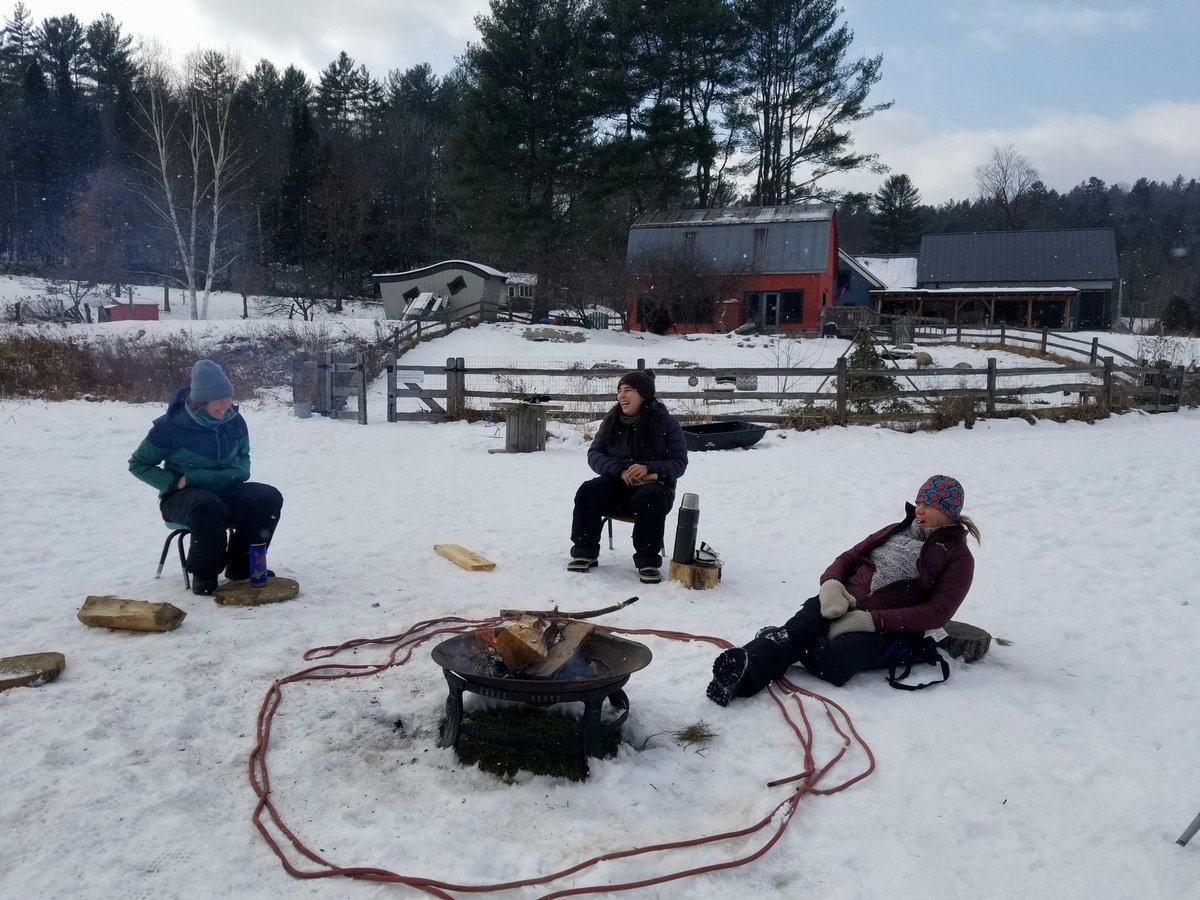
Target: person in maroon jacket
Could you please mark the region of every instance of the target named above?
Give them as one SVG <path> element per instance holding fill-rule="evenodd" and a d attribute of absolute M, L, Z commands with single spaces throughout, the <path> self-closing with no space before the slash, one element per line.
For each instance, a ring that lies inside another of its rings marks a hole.
<path fill-rule="evenodd" d="M 918 490 L 915 504 L 906 504 L 905 520 L 882 528 L 836 558 L 822 575 L 820 589 L 784 626 L 767 626 L 743 647 L 726 650 L 716 658 L 707 696 L 724 707 L 734 698 L 754 695 L 783 674 L 798 661 L 813 675 L 839 686 L 862 670 L 889 667 L 892 649 L 922 639 L 925 632 L 946 626 L 963 601 L 973 580 L 974 560 L 966 541 L 968 534 L 979 541 L 980 533 L 974 522 L 962 513 L 965 491 L 955 478 L 934 474 Z"/>

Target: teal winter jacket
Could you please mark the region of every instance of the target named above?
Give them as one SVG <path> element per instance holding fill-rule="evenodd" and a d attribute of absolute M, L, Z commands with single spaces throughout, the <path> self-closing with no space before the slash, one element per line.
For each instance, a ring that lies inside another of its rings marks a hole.
<path fill-rule="evenodd" d="M 129 459 L 129 470 L 136 477 L 158 490 L 161 498 L 175 490 L 181 476 L 186 477 L 186 486 L 206 489 L 219 494 L 250 478 L 249 440 L 247 427 L 236 406 L 232 406 L 221 420 L 210 424 L 196 420 L 185 404 L 191 388 L 182 386 L 171 398 L 166 414 L 155 420 L 148 434 Z"/>

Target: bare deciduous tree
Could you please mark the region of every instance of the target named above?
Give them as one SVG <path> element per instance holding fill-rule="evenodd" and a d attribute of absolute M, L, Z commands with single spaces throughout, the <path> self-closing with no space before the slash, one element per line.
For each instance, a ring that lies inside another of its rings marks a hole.
<path fill-rule="evenodd" d="M 171 230 L 183 275 L 179 281 L 189 293 L 192 319 L 207 318 L 208 304 L 215 277 L 236 259 L 226 239 L 229 225 L 227 214 L 236 180 L 246 169 L 231 132 L 230 117 L 235 90 L 241 77 L 239 58 L 216 51 L 199 51 L 189 55 L 178 70 L 161 49 L 151 47 L 142 60 L 145 74 L 135 102 L 137 123 L 150 145 L 140 156 L 146 166 L 147 181 L 140 192 L 153 211 Z M 204 293 L 197 304 L 202 272 Z"/>
<path fill-rule="evenodd" d="M 980 199 L 992 202 L 996 205 L 1002 231 L 1020 227 L 1018 207 L 1031 188 L 1039 179 L 1038 173 L 1027 158 L 1010 145 L 994 148 L 990 160 L 974 170 Z"/>

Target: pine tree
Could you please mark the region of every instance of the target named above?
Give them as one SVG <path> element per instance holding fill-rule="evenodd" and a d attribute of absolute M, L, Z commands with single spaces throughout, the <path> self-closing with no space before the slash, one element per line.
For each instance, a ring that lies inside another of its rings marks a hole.
<path fill-rule="evenodd" d="M 862 168 L 883 172 L 875 154 L 855 153 L 849 126 L 891 106 L 891 102 L 869 105 L 868 96 L 881 77 L 882 55 L 846 61 L 854 35 L 847 25 L 837 23 L 842 12 L 834 0 L 737 0 L 736 7 L 748 40 L 743 77 L 749 96 L 746 107 L 745 143 L 755 157 L 747 169 L 756 173 L 753 202 L 764 205 L 795 203 L 810 199 L 832 199 L 833 192 L 818 185 L 829 175 Z"/>
<path fill-rule="evenodd" d="M 918 249 L 923 227 L 923 218 L 920 212 L 920 194 L 906 174 L 896 174 L 888 177 L 873 197 L 873 207 L 871 219 L 871 229 L 877 251 L 887 253 L 913 252 Z"/>

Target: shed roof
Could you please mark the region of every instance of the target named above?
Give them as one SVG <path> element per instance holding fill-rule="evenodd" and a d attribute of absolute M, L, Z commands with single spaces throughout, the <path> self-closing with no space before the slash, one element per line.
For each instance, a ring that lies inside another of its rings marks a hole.
<path fill-rule="evenodd" d="M 939 284 L 1004 284 L 1037 282 L 1063 285 L 1076 281 L 1117 281 L 1119 271 L 1113 229 L 1070 229 L 949 234 L 928 234 L 923 236 L 917 270 L 917 284 L 924 286 Z"/>
<path fill-rule="evenodd" d="M 763 225 L 779 222 L 826 221 L 833 217 L 834 206 L 827 204 L 797 204 L 788 206 L 671 210 L 647 212 L 640 216 L 631 227 L 640 228 L 675 226 Z"/>
<path fill-rule="evenodd" d="M 498 278 L 502 281 L 507 280 L 507 274 L 487 265 L 471 261 L 454 259 L 456 260 L 447 260 L 434 264 L 416 269 L 397 273 L 385 273 L 373 274 L 372 278 L 378 282 L 389 282 L 413 280 L 448 269 L 457 268 L 465 268 L 474 271 L 485 278 Z"/>

